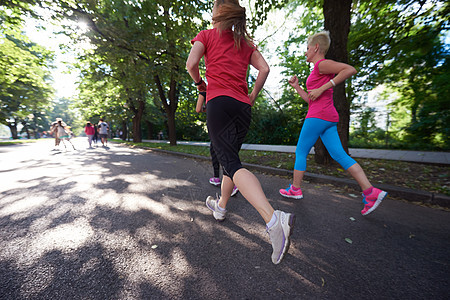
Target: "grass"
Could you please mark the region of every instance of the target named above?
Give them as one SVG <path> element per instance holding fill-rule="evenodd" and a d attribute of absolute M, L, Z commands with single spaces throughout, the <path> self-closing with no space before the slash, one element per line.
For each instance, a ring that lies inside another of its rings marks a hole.
<path fill-rule="evenodd" d="M 0 140 L 0 146 L 4 146 L 17 144 L 30 143 L 38 141 L 38 139 L 19 139 L 15 140 Z"/>
<path fill-rule="evenodd" d="M 446 195 L 450 196 L 450 170 L 448 166 L 435 165 L 429 164 L 377 159 L 356 158 L 356 161 L 361 165 L 370 181 L 373 184 L 381 183 Z M 242 162 L 262 165 L 285 169 L 292 170 L 294 166 L 295 155 L 292 153 L 285 153 L 265 151 L 241 150 L 240 155 Z M 114 140 L 116 142 L 120 142 L 132 145 L 198 155 L 208 157 L 210 156 L 209 147 L 200 146 L 184 145 L 171 146 L 165 143 L 137 143 Z M 309 155 L 307 159 L 307 171 L 311 173 L 320 174 L 344 178 L 351 178 L 351 176 L 336 163 L 326 166 L 319 165 L 314 160 L 313 155 Z"/>

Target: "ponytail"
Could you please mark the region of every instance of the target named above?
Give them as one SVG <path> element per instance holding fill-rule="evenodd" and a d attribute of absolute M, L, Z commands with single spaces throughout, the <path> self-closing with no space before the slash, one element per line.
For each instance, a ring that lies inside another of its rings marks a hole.
<path fill-rule="evenodd" d="M 241 40 L 243 39 L 249 46 L 254 47 L 253 40 L 249 35 L 246 28 L 246 12 L 245 8 L 240 6 L 238 0 L 216 0 L 216 5 L 218 5 L 218 13 L 214 18 L 213 16 L 213 21 L 219 23 L 218 28 L 219 32 L 229 29 L 233 31 L 234 44 L 237 49 L 241 49 Z"/>

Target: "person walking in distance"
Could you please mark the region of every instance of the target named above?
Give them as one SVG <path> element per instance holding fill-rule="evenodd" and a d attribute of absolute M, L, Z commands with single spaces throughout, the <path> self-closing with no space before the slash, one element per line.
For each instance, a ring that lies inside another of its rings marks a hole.
<path fill-rule="evenodd" d="M 303 195 L 300 187 L 306 170 L 307 154 L 320 136 L 331 157 L 335 160 L 354 177 L 362 189 L 364 206 L 361 212 L 364 216 L 375 210 L 388 193 L 372 186 L 360 165 L 346 153 L 342 146 L 337 129 L 337 124 L 339 120 L 339 116 L 333 104 L 333 87 L 344 82 L 348 78 L 357 73 L 355 68 L 347 64 L 334 61 L 325 58 L 331 42 L 328 31 L 324 31 L 309 37 L 307 42 L 306 61 L 311 63 L 315 66 L 306 81 L 307 92 L 300 87 L 298 77 L 294 76 L 289 79 L 289 83 L 301 97 L 305 101 L 309 104 L 308 112 L 301 130 L 296 150 L 296 156 L 294 170 L 293 183 L 287 188 L 279 191 L 282 196 L 295 199 L 302 199 Z"/>
<path fill-rule="evenodd" d="M 94 130 L 93 141 L 96 148 L 97 146 L 99 133 L 98 132 L 98 126 L 97 124 L 93 124 Z"/>
<path fill-rule="evenodd" d="M 74 150 L 76 150 L 74 146 L 71 142 L 70 139 L 74 136 L 71 130 L 70 131 L 70 127 L 61 120 L 59 120 L 56 125 L 56 133 L 60 141 L 62 141 L 62 142 L 66 150 L 67 148 L 65 144 L 65 141 L 68 141 L 72 146 Z"/>
<path fill-rule="evenodd" d="M 49 133 L 50 135 L 54 135 L 55 139 L 55 146 L 54 150 L 57 150 L 57 147 L 59 147 L 61 141 L 59 137 L 58 136 L 57 130 L 58 128 L 58 122 L 61 121 L 62 126 L 67 126 L 67 124 L 63 122 L 61 118 L 55 118 L 57 119 L 53 122 L 52 122 Z"/>
<path fill-rule="evenodd" d="M 89 149 L 90 148 L 92 148 L 92 141 L 95 133 L 95 129 L 93 125 L 89 122 L 88 121 L 85 127 L 84 131 L 86 134 L 88 138 Z"/>
<path fill-rule="evenodd" d="M 251 117 L 251 108 L 254 103 L 268 76 L 269 68 L 265 60 L 247 33 L 245 8 L 241 7 L 238 0 L 216 0 L 213 7 L 212 16 L 213 29 L 201 31 L 191 42 L 193 45 L 186 63 L 187 69 L 200 92 L 207 92 L 206 103 L 207 125 L 210 138 L 224 171 L 221 187 L 221 196 L 218 200 L 209 196 L 206 200 L 206 205 L 213 213 L 214 218 L 218 220 L 224 220 L 227 212 L 226 207 L 235 183 L 241 193 L 258 212 L 266 223 L 268 233 L 272 244 L 273 251 L 271 259 L 274 264 L 280 263 L 289 247 L 291 233 L 296 219 L 293 214 L 273 209 L 268 201 L 256 176 L 242 166 L 239 156 L 239 151 L 249 128 Z M 252 91 L 249 95 L 246 78 L 249 64 L 259 71 Z M 207 86 L 200 76 L 199 62 L 205 55 Z"/>
<path fill-rule="evenodd" d="M 109 129 L 109 125 L 102 119 L 100 119 L 98 126 L 98 130 L 99 136 L 101 139 L 102 145 L 103 147 L 107 147 L 107 140 Z"/>
<path fill-rule="evenodd" d="M 213 169 L 213 175 L 214 176 L 209 179 L 209 183 L 215 186 L 219 186 L 221 185 L 220 174 L 220 164 L 214 149 L 212 142 L 210 142 L 210 152 Z M 206 97 L 206 92 L 199 92 L 199 94 L 196 106 L 196 111 L 197 113 L 206 112 L 206 107 L 205 103 Z M 235 196 L 238 192 L 238 188 L 234 185 L 233 190 L 231 194 L 231 196 Z"/>

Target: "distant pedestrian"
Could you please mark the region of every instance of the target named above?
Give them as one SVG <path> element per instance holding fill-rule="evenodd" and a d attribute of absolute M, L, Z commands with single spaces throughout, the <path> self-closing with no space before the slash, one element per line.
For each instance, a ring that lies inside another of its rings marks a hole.
<path fill-rule="evenodd" d="M 109 125 L 102 119 L 101 118 L 98 124 L 98 130 L 99 136 L 101 140 L 102 144 L 103 147 L 107 147 L 107 141 L 109 129 Z"/>
<path fill-rule="evenodd" d="M 95 129 L 91 122 L 87 122 L 86 126 L 85 127 L 84 131 L 86 134 L 88 138 L 89 149 L 90 148 L 92 148 L 92 141 L 95 133 Z"/>
<path fill-rule="evenodd" d="M 98 139 L 98 128 L 97 124 L 92 125 L 94 126 L 94 129 L 93 142 L 95 146 L 96 147 L 97 147 Z"/>
<path fill-rule="evenodd" d="M 74 150 L 76 150 L 74 146 L 71 142 L 70 139 L 74 136 L 69 126 L 63 124 L 62 120 L 59 120 L 56 125 L 56 133 L 60 141 L 62 141 L 62 142 L 66 150 L 67 148 L 64 141 L 68 141 L 72 146 Z"/>
<path fill-rule="evenodd" d="M 239 151 L 250 126 L 251 118 L 251 107 L 254 103 L 267 78 L 269 71 L 269 67 L 247 33 L 245 8 L 240 6 L 238 0 L 215 0 L 212 14 L 213 29 L 202 31 L 191 41 L 193 45 L 186 64 L 188 71 L 200 92 L 207 91 L 206 103 L 208 132 L 220 163 L 223 167 L 224 172 L 221 187 L 221 196 L 218 200 L 210 196 L 206 200 L 206 204 L 217 220 L 224 220 L 226 215 L 226 206 L 232 192 L 234 184 L 238 187 L 240 192 L 258 212 L 265 221 L 273 249 L 272 260 L 274 264 L 280 263 L 289 247 L 291 231 L 294 225 L 295 215 L 279 211 L 275 211 L 268 201 L 256 176 L 242 166 L 239 156 Z M 251 95 L 248 94 L 248 87 L 246 79 L 249 63 L 259 71 Z M 205 55 L 207 86 L 200 76 L 199 69 L 199 62 Z"/>
<path fill-rule="evenodd" d="M 209 179 L 209 183 L 215 186 L 220 186 L 221 184 L 220 173 L 220 164 L 214 149 L 212 142 L 210 142 L 210 153 L 212 162 L 213 170 L 213 175 L 214 176 Z M 202 112 L 206 112 L 206 102 L 205 104 L 206 96 L 206 92 L 199 92 L 199 94 L 196 107 L 196 112 L 198 113 Z M 230 196 L 234 196 L 238 193 L 238 189 L 235 184 L 232 192 Z"/>
<path fill-rule="evenodd" d="M 67 126 L 68 125 L 64 122 L 63 122 L 61 118 L 56 118 L 56 120 L 51 124 L 49 134 L 54 136 L 55 140 L 55 146 L 54 150 L 57 150 L 60 144 L 60 139 L 57 132 L 57 128 L 58 122 L 62 121 L 61 122 L 62 127 L 63 126 Z"/>
<path fill-rule="evenodd" d="M 324 31 L 309 37 L 305 55 L 306 61 L 314 64 L 314 68 L 306 81 L 307 93 L 300 87 L 297 75 L 290 78 L 289 83 L 309 106 L 308 112 L 299 136 L 296 153 L 293 182 L 288 188 L 279 190 L 281 195 L 288 198 L 301 199 L 303 195 L 300 187 L 306 170 L 307 154 L 320 136 L 331 157 L 336 161 L 355 178 L 362 190 L 364 207 L 361 213 L 366 215 L 375 210 L 388 193 L 372 186 L 360 165 L 346 153 L 342 146 L 337 129 L 337 124 L 339 120 L 339 116 L 334 106 L 333 99 L 333 87 L 343 82 L 356 73 L 355 67 L 324 58 L 331 42 L 328 31 Z"/>

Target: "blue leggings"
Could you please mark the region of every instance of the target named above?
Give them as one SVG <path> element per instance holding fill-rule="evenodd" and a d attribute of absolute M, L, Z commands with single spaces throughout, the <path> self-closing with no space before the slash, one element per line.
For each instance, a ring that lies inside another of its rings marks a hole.
<path fill-rule="evenodd" d="M 333 159 L 335 160 L 346 170 L 357 162 L 347 154 L 343 148 L 338 134 L 336 122 L 331 122 L 316 118 L 306 118 L 302 127 L 296 149 L 296 157 L 294 169 L 298 171 L 306 171 L 306 166 L 307 156 L 319 137 L 321 138 L 323 143 Z"/>

